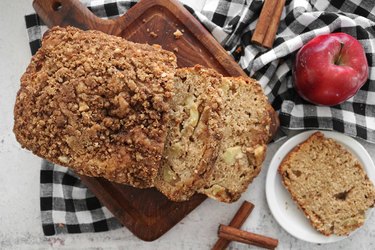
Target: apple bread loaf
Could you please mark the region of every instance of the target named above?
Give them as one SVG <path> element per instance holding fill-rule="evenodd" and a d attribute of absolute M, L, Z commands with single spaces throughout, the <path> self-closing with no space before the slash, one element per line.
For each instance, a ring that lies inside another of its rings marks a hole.
<path fill-rule="evenodd" d="M 262 162 L 264 161 L 268 141 L 270 137 L 271 118 L 269 110 L 273 110 L 264 94 L 260 85 L 254 80 L 250 78 L 240 77 L 235 78 L 231 77 L 224 77 L 218 88 L 223 96 L 223 107 L 219 113 L 223 123 L 222 130 L 223 135 L 220 146 L 219 155 L 216 161 L 213 171 L 203 180 L 204 184 L 198 191 L 216 200 L 227 202 L 233 202 L 237 200 L 260 171 Z"/>
<path fill-rule="evenodd" d="M 155 187 L 170 199 L 176 201 L 181 201 L 189 199 L 196 191 L 198 187 L 197 181 L 212 171 L 213 166 L 217 157 L 221 136 L 219 128 L 222 124 L 218 112 L 221 107 L 221 100 L 218 92 L 215 86 L 218 86 L 222 78 L 220 74 L 211 69 L 196 66 L 193 68 L 185 68 L 177 70 L 175 78 L 175 93 L 171 103 L 170 121 L 168 125 L 168 131 L 161 168 L 155 182 Z"/>
<path fill-rule="evenodd" d="M 265 156 L 266 144 L 277 129 L 278 121 L 276 113 L 269 104 L 260 86 L 250 78 L 233 78 L 225 77 L 213 70 L 198 65 L 191 68 L 176 69 L 176 56 L 160 47 L 134 43 L 97 31 L 84 31 L 71 27 L 54 27 L 45 34 L 41 47 L 32 59 L 21 79 L 21 86 L 17 96 L 14 111 L 14 131 L 16 138 L 23 147 L 50 161 L 70 168 L 82 175 L 105 178 L 111 181 L 140 188 L 155 187 L 173 201 L 185 201 L 198 191 L 220 201 L 231 202 L 237 200 L 260 170 L 260 166 Z"/>
<path fill-rule="evenodd" d="M 17 96 L 14 112 L 14 132 L 20 144 L 35 154 L 55 163 L 70 167 L 80 174 L 91 176 L 101 176 L 115 182 L 129 184 L 136 187 L 152 187 L 160 165 L 168 123 L 169 102 L 173 93 L 173 80 L 176 64 L 176 55 L 157 46 L 135 43 L 97 31 L 84 31 L 71 27 L 64 28 L 54 27 L 43 37 L 42 46 L 33 57 L 30 64 L 21 79 L 21 87 Z"/>
<path fill-rule="evenodd" d="M 324 235 L 347 235 L 365 222 L 365 211 L 374 206 L 375 200 L 375 189 L 373 183 L 370 181 L 358 159 L 351 153 L 341 145 L 334 140 L 327 138 L 320 132 L 316 132 L 305 141 L 291 151 L 282 162 L 279 168 L 283 183 L 299 207 L 310 221 L 313 227 Z"/>

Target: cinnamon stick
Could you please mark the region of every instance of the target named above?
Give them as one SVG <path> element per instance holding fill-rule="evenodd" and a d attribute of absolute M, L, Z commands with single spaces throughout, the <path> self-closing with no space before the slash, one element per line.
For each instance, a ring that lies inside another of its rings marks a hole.
<path fill-rule="evenodd" d="M 285 0 L 278 0 L 273 14 L 273 18 L 272 18 L 263 41 L 262 44 L 262 46 L 267 48 L 271 48 L 275 39 L 276 34 L 279 26 L 281 15 L 285 4 Z"/>
<path fill-rule="evenodd" d="M 229 225 L 232 227 L 236 228 L 240 228 L 246 220 L 252 211 L 254 207 L 254 205 L 248 201 L 244 201 L 239 209 L 231 221 Z M 231 241 L 223 238 L 219 238 L 215 244 L 212 248 L 212 250 L 222 250 L 227 248 L 230 242 Z"/>
<path fill-rule="evenodd" d="M 273 17 L 274 11 L 276 7 L 278 0 L 265 0 L 255 29 L 252 37 L 251 41 L 257 44 L 262 45 L 267 32 L 268 26 L 270 24 L 271 20 Z"/>
<path fill-rule="evenodd" d="M 268 237 L 241 230 L 233 227 L 222 225 L 220 225 L 219 230 L 219 236 L 228 240 L 236 241 L 260 247 L 270 249 L 274 249 L 278 246 L 278 241 L 279 240 Z"/>

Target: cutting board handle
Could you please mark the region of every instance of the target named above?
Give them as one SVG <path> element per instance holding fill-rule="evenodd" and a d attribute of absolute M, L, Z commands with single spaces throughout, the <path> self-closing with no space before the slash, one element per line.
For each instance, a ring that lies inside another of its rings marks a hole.
<path fill-rule="evenodd" d="M 63 26 L 71 25 L 85 30 L 90 29 L 99 30 L 110 34 L 114 34 L 118 32 L 118 28 L 117 21 L 101 19 L 90 12 L 88 8 L 81 4 L 79 0 L 33 0 L 33 6 L 35 10 L 48 27 L 51 27 L 56 25 Z"/>

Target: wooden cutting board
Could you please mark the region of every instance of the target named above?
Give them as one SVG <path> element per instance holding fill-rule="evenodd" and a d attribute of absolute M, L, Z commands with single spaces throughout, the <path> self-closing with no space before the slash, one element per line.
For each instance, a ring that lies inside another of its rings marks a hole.
<path fill-rule="evenodd" d="M 125 15 L 113 20 L 104 20 L 95 16 L 77 0 L 34 0 L 33 4 L 34 8 L 46 25 L 50 27 L 55 25 L 64 26 L 71 25 L 79 28 L 99 30 L 109 34 L 120 36 L 130 41 L 153 44 L 160 44 L 165 49 L 175 52 L 179 67 L 186 67 L 198 64 L 213 68 L 226 76 L 233 76 L 246 75 L 238 65 L 216 41 L 206 29 L 178 2 L 173 0 L 142 0 L 128 11 Z M 155 189 L 137 189 L 129 186 L 112 183 L 104 179 L 81 176 L 83 182 L 114 215 L 124 225 L 135 235 L 143 240 L 150 241 L 157 239 L 176 224 L 195 208 L 204 201 L 206 197 L 202 195 L 196 195 L 189 201 L 178 203 L 170 201 Z M 183 36 L 177 40 L 173 34 L 178 29 L 183 31 Z"/>

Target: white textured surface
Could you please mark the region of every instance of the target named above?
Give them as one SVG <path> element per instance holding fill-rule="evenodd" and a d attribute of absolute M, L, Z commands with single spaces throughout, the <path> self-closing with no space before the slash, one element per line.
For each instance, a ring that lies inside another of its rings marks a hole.
<path fill-rule="evenodd" d="M 219 223 L 228 223 L 244 198 L 257 205 L 243 228 L 260 234 L 264 234 L 280 239 L 279 249 L 375 249 L 375 216 L 372 216 L 365 226 L 352 237 L 338 243 L 320 246 L 303 242 L 288 235 L 273 219 L 266 202 L 264 182 L 268 164 L 273 154 L 283 141 L 270 146 L 264 168 L 241 200 L 233 204 L 223 204 L 211 200 L 207 200 L 161 238 L 153 242 L 144 242 L 136 238 L 125 228 L 109 232 L 92 234 L 62 235 L 51 237 L 44 237 L 41 228 L 39 204 L 39 176 L 40 160 L 27 151 L 20 148 L 12 133 L 13 117 L 12 113 L 16 92 L 19 86 L 19 79 L 30 59 L 30 55 L 25 28 L 24 15 L 33 11 L 30 0 L 0 0 L 0 7 L 0 150 L 1 173 L 0 178 L 0 249 L 42 249 L 54 247 L 62 247 L 68 249 L 84 248 L 107 249 L 161 249 L 165 250 L 184 249 L 209 249 L 216 239 L 217 228 Z M 375 146 L 361 141 L 374 160 L 375 152 Z M 190 0 L 192 6 L 198 9 L 202 8 L 204 1 Z M 232 249 L 248 249 L 248 245 L 238 244 L 231 244 Z"/>

